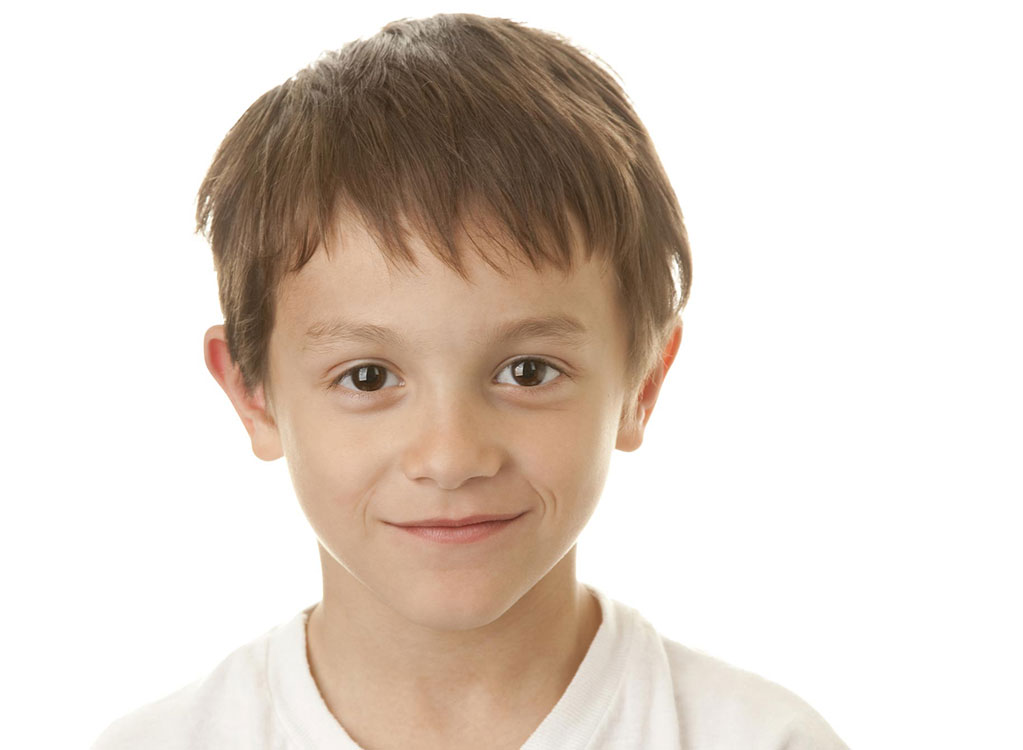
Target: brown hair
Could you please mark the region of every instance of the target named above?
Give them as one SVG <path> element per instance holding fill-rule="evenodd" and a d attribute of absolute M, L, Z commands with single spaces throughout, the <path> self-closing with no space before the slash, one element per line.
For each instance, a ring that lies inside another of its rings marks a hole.
<path fill-rule="evenodd" d="M 322 244 L 329 251 L 329 236 L 341 211 L 361 220 L 391 262 L 415 265 L 407 243 L 407 230 L 412 229 L 438 258 L 464 277 L 458 240 L 467 223 L 485 229 L 484 217 L 495 219 L 498 233 L 510 240 L 510 250 L 488 233 L 507 253 L 540 268 L 548 264 L 565 271 L 571 268 L 571 221 L 579 226 L 587 258 L 597 251 L 614 269 L 630 337 L 627 377 L 630 390 L 653 368 L 688 297 L 691 275 L 690 251 L 680 208 L 647 132 L 614 77 L 594 58 L 559 36 L 503 19 L 456 13 L 390 23 L 377 34 L 328 53 L 290 79 L 259 97 L 233 126 L 219 148 L 198 193 L 197 228 L 212 244 L 229 349 L 249 391 L 267 382 L 267 352 L 274 319 L 276 289 L 284 274 L 299 270 Z M 497 270 L 502 269 L 473 242 L 479 255 Z"/>

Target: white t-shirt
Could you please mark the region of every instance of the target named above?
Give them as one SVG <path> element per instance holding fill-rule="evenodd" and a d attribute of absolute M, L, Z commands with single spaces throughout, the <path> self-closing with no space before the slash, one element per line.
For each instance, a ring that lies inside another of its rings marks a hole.
<path fill-rule="evenodd" d="M 740 670 L 660 636 L 638 612 L 589 587 L 600 603 L 603 619 L 587 653 L 562 697 L 525 743 L 522 750 L 848 750 L 820 715 L 793 693 L 758 676 Z M 361 750 L 327 708 L 312 677 L 307 660 L 305 623 L 312 605 L 291 620 L 232 653 L 212 673 L 161 700 L 141 708 L 114 722 L 93 745 L 94 750 Z"/>

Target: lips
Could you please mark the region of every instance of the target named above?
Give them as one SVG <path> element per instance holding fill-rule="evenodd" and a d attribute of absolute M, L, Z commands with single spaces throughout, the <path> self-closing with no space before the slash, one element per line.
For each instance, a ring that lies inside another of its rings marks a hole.
<path fill-rule="evenodd" d="M 401 534 L 431 543 L 439 543 L 443 545 L 455 545 L 481 542 L 492 537 L 504 536 L 503 530 L 515 526 L 515 521 L 526 513 L 496 515 L 492 514 L 470 516 L 456 519 L 433 518 L 406 524 L 390 524 Z"/>
<path fill-rule="evenodd" d="M 417 527 L 439 528 L 452 527 L 458 527 L 494 521 L 504 521 L 513 519 L 523 514 L 519 513 L 475 515 L 458 519 L 440 518 L 439 517 L 403 523 L 396 523 L 390 524 L 404 528 Z"/>

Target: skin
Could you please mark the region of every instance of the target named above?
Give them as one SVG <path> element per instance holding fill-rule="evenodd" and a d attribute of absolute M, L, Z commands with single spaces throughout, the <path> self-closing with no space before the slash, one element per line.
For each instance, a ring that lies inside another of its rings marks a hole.
<path fill-rule="evenodd" d="M 567 275 L 512 263 L 505 278 L 467 251 L 468 284 L 416 242 L 417 271 L 391 268 L 369 235 L 356 223 L 341 224 L 338 245 L 329 255 L 321 248 L 304 268 L 282 281 L 269 349 L 269 384 L 248 394 L 228 353 L 223 325 L 210 328 L 204 341 L 207 366 L 231 400 L 249 434 L 255 455 L 267 461 L 286 456 L 297 497 L 320 543 L 324 598 L 312 611 L 307 626 L 309 666 L 328 707 L 356 742 L 365 748 L 520 747 L 568 687 L 600 624 L 599 605 L 575 578 L 575 544 L 603 489 L 612 450 L 638 449 L 665 375 L 678 349 L 682 326 L 677 324 L 661 362 L 634 394 L 625 391 L 626 335 L 612 277 L 597 259 L 585 263 L 576 247 L 574 269 Z M 391 525 L 435 517 L 457 518 L 486 513 L 523 513 L 498 534 L 472 544 L 446 545 L 422 539 Z M 572 315 L 588 330 L 577 345 L 538 334 L 501 342 L 492 332 L 506 322 L 555 314 Z M 305 334 L 315 324 L 338 319 L 393 328 L 405 343 L 341 340 L 312 343 Z M 539 369 L 532 381 L 510 367 L 524 357 L 541 357 L 557 369 Z M 378 390 L 359 390 L 351 368 L 372 364 L 387 369 L 369 377 Z"/>

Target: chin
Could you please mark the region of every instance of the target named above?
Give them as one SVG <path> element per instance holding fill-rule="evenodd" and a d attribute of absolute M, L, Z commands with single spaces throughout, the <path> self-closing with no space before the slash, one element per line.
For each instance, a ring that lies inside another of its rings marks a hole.
<path fill-rule="evenodd" d="M 466 631 L 485 627 L 500 619 L 521 597 L 499 581 L 491 580 L 467 579 L 463 576 L 450 576 L 446 580 L 434 582 L 421 582 L 412 590 L 404 592 L 400 604 L 392 599 L 392 606 L 407 619 L 427 628 L 439 631 Z"/>

